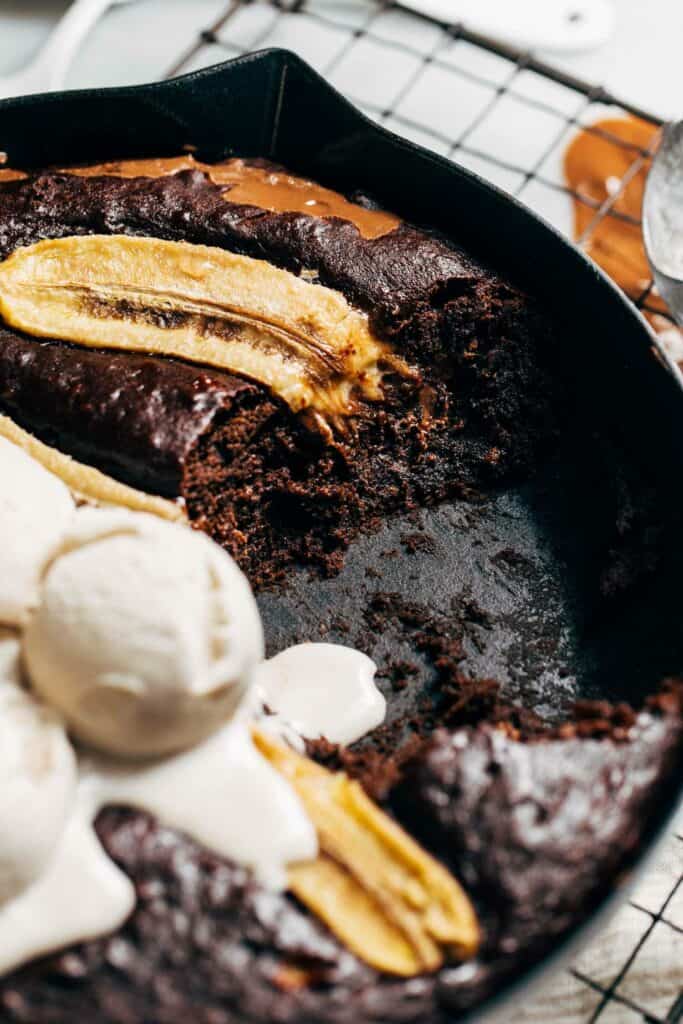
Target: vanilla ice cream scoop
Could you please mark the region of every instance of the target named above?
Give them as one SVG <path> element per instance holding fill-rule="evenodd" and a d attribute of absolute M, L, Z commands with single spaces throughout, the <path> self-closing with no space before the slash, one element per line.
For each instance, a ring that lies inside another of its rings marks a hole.
<path fill-rule="evenodd" d="M 34 690 L 61 712 L 75 737 L 103 751 L 122 757 L 159 757 L 189 747 L 209 735 L 233 714 L 248 684 L 253 667 L 263 656 L 263 636 L 259 614 L 247 581 L 230 557 L 201 533 L 142 513 L 86 508 L 78 509 L 59 553 L 51 562 L 43 580 L 38 606 L 25 632 L 24 657 Z"/>
<path fill-rule="evenodd" d="M 39 581 L 44 565 L 64 534 L 74 512 L 74 502 L 66 486 L 20 448 L 4 438 L 0 436 L 0 477 L 2 484 L 0 497 L 0 623 L 19 626 L 25 622 L 31 609 L 36 606 Z"/>
<path fill-rule="evenodd" d="M 19 642 L 0 633 L 0 777 L 0 906 L 17 896 L 41 875 L 59 843 L 75 798 L 76 782 L 76 763 L 74 754 L 61 724 L 53 713 L 36 702 L 12 680 L 18 675 Z"/>

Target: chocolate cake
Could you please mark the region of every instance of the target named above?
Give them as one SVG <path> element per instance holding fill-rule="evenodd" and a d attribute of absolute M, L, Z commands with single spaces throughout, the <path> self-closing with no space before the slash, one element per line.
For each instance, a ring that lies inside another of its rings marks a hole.
<path fill-rule="evenodd" d="M 0 181 L 0 429 L 59 462 L 66 455 L 79 497 L 97 499 L 90 469 L 127 486 L 125 501 L 162 498 L 161 512 L 185 516 L 234 555 L 255 588 L 276 601 L 301 569 L 324 582 L 340 572 L 354 539 L 379 532 L 387 519 L 457 498 L 476 504 L 537 474 L 567 423 L 554 324 L 531 297 L 440 235 L 402 221 L 363 195 L 344 197 L 258 159 L 208 165 L 183 157 L 67 170 L 4 173 Z M 364 963 L 293 893 L 266 889 L 247 871 L 141 811 L 108 805 L 97 818 L 97 835 L 109 856 L 133 882 L 138 904 L 119 931 L 29 963 L 0 980 L 0 1021 L 36 1024 L 177 1024 L 403 1022 L 446 1023 L 493 993 L 577 926 L 608 892 L 657 823 L 648 810 L 683 767 L 683 684 L 671 679 L 636 712 L 624 703 L 583 702 L 548 719 L 504 694 L 498 682 L 466 672 L 466 630 L 451 634 L 444 618 L 381 592 L 364 609 L 363 635 L 388 635 L 399 620 L 431 676 L 397 653 L 382 666 L 388 721 L 349 749 L 321 740 L 306 745 L 310 758 L 348 776 L 461 883 L 475 906 L 482 936 L 478 953 L 409 977 L 396 977 Z M 634 585 L 651 553 L 628 535 L 635 557 L 622 560 L 608 599 Z M 438 546 L 416 525 L 400 537 L 406 552 L 429 556 Z M 471 594 L 458 621 L 486 629 L 486 614 Z M 228 264 L 256 307 L 221 289 Z M 115 274 L 126 263 L 139 269 L 124 288 Z M 287 367 L 301 364 L 306 387 L 287 379 Z M 533 665 L 542 663 L 554 641 L 544 637 Z M 219 268 L 219 283 L 209 284 L 203 261 Z M 496 557 L 523 562 L 523 555 L 505 548 Z"/>
<path fill-rule="evenodd" d="M 3 1020 L 33 1024 L 81 1019 L 104 1024 L 174 1024 L 189 1017 L 198 1024 L 266 1022 L 447 1022 L 490 992 L 584 916 L 611 883 L 615 869 L 625 869 L 639 841 L 645 808 L 655 783 L 680 765 L 683 699 L 681 683 L 670 683 L 640 714 L 599 704 L 579 708 L 576 723 L 525 742 L 514 730 L 487 725 L 439 732 L 401 767 L 402 779 L 388 797 L 395 814 L 464 879 L 476 898 L 486 938 L 478 960 L 407 981 L 383 975 L 360 963 L 286 896 L 259 889 L 243 871 L 218 860 L 186 838 L 131 810 L 105 810 L 98 820 L 98 833 L 109 854 L 135 880 L 138 907 L 119 934 L 85 944 L 21 969 L 0 985 Z"/>
<path fill-rule="evenodd" d="M 98 175 L 48 172 L 5 183 L 0 189 L 0 257 L 40 241 L 91 234 L 144 236 L 216 247 L 268 261 L 307 280 L 338 291 L 368 316 L 371 330 L 408 366 L 405 372 L 386 367 L 381 401 L 367 401 L 332 434 L 313 428 L 267 388 L 223 372 L 126 353 L 73 349 L 60 340 L 37 341 L 5 328 L 0 347 L 0 409 L 43 440 L 139 489 L 184 500 L 189 518 L 232 552 L 256 584 L 277 580 L 294 562 L 333 572 L 356 530 L 390 511 L 437 501 L 449 494 L 467 493 L 528 468 L 555 412 L 548 369 L 553 329 L 528 297 L 446 241 L 375 210 L 362 196 L 340 210 L 360 223 L 290 210 L 292 190 L 299 206 L 300 184 L 282 195 L 281 181 L 299 182 L 263 166 L 233 161 L 207 172 L 188 159 L 181 170 L 155 177 L 127 177 L 141 168 L 151 174 L 177 167 L 177 161 L 103 168 Z M 331 194 L 309 183 L 309 192 L 327 213 Z M 246 201 L 253 195 L 277 208 L 262 209 Z"/>

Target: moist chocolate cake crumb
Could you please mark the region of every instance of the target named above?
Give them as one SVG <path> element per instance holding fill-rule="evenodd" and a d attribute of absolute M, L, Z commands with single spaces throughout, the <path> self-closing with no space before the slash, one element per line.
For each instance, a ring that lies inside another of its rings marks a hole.
<path fill-rule="evenodd" d="M 424 695 L 433 714 L 439 718 L 447 713 L 447 708 L 465 692 L 472 695 L 472 686 L 479 693 L 497 691 L 497 683 L 486 680 L 473 682 L 459 669 L 465 655 L 463 641 L 468 622 L 485 623 L 486 617 L 474 602 L 464 600 L 453 615 L 440 615 L 416 602 L 406 601 L 400 594 L 381 592 L 373 596 L 366 614 L 368 630 L 384 631 L 388 621 L 397 621 L 409 630 L 414 649 L 424 655 L 435 673 L 435 684 L 431 692 Z M 404 662 L 400 659 L 391 665 L 392 682 L 395 687 Z M 407 676 L 403 689 L 410 685 L 410 676 L 414 674 L 414 670 L 409 664 Z M 434 725 L 429 719 L 426 723 L 427 730 Z"/>
<path fill-rule="evenodd" d="M 374 799 L 381 802 L 398 783 L 402 776 L 403 765 L 411 760 L 424 747 L 426 736 L 414 731 L 400 746 L 396 747 L 394 731 L 388 728 L 375 731 L 377 743 L 372 746 L 341 747 L 324 739 L 306 741 L 306 751 L 309 756 L 333 771 L 342 771 L 361 782 L 367 793 Z M 408 724 L 418 727 L 420 721 L 416 718 Z M 402 732 L 406 724 L 403 720 L 401 726 Z"/>
<path fill-rule="evenodd" d="M 233 416 L 218 412 L 187 456 L 181 489 L 191 521 L 203 529 L 235 557 L 257 589 L 282 582 L 293 565 L 313 567 L 328 576 L 339 572 L 347 546 L 360 531 L 372 531 L 388 513 L 421 508 L 483 484 L 481 447 L 475 439 L 444 432 L 425 433 L 419 410 L 401 383 L 389 389 L 381 408 L 349 425 L 350 435 L 330 442 L 306 427 L 282 406 L 256 430 L 233 443 Z M 401 539 L 416 552 L 431 549 L 434 543 L 426 534 L 414 532 Z"/>
<path fill-rule="evenodd" d="M 385 375 L 383 401 L 367 403 L 330 442 L 273 398 L 266 387 L 212 371 L 200 371 L 165 359 L 81 350 L 55 343 L 42 344 L 4 328 L 0 350 L 0 407 L 44 440 L 134 485 L 184 500 L 191 520 L 234 554 L 257 588 L 281 583 L 294 566 L 306 566 L 328 576 L 339 571 L 349 543 L 360 530 L 373 530 L 381 516 L 439 502 L 448 496 L 474 494 L 532 470 L 557 428 L 561 397 L 550 369 L 556 356 L 552 326 L 528 296 L 436 234 L 404 223 L 376 238 L 364 238 L 353 223 L 298 213 L 275 212 L 230 201 L 230 193 L 197 169 L 155 178 L 83 177 L 65 172 L 40 173 L 0 185 L 0 257 L 41 240 L 91 234 L 125 234 L 214 246 L 267 261 L 296 274 L 315 267 L 315 280 L 342 293 L 348 301 L 368 313 L 375 334 L 413 367 L 413 377 Z"/>
<path fill-rule="evenodd" d="M 370 737 L 348 747 L 342 747 L 323 739 L 308 741 L 306 745 L 308 754 L 332 770 L 345 772 L 359 781 L 374 799 L 383 801 L 402 778 L 404 767 L 428 746 L 435 731 L 440 728 L 454 729 L 486 723 L 494 724 L 518 739 L 529 740 L 542 735 L 554 736 L 552 729 L 537 716 L 520 705 L 508 702 L 501 697 L 500 686 L 495 680 L 472 680 L 450 665 L 451 670 L 442 686 L 427 697 L 423 697 L 409 713 L 375 729 Z"/>
<path fill-rule="evenodd" d="M 434 554 L 436 546 L 434 538 L 424 531 L 416 532 L 405 533 L 401 535 L 400 539 L 402 544 L 410 553 Z"/>
<path fill-rule="evenodd" d="M 419 666 L 413 662 L 398 658 L 391 661 L 388 667 L 388 674 L 393 692 L 400 692 L 409 687 L 411 679 L 415 677 L 419 672 Z"/>

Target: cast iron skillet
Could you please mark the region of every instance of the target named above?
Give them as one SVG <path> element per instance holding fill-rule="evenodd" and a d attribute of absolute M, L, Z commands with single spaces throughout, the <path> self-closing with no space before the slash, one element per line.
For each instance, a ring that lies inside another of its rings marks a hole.
<path fill-rule="evenodd" d="M 368 632 L 365 614 L 377 592 L 391 592 L 448 619 L 457 616 L 465 639 L 467 671 L 501 680 L 506 695 L 552 716 L 577 697 L 640 700 L 665 676 L 683 669 L 683 632 L 679 627 L 680 554 L 675 539 L 681 505 L 683 406 L 680 378 L 661 353 L 645 321 L 593 264 L 524 207 L 468 172 L 372 124 L 291 53 L 272 49 L 163 84 L 52 95 L 0 102 L 0 144 L 12 166 L 25 167 L 147 155 L 170 155 L 191 144 L 207 161 L 231 154 L 266 156 L 341 190 L 363 189 L 409 220 L 436 227 L 517 280 L 545 304 L 563 327 L 561 371 L 572 411 L 557 449 L 532 482 L 505 490 L 474 506 L 457 501 L 423 514 L 418 529 L 432 538 L 413 552 L 405 537 L 416 532 L 415 522 L 397 518 L 353 544 L 340 577 L 323 581 L 296 574 L 285 594 L 263 594 L 261 602 L 271 651 L 298 640 L 323 638 L 361 646 L 385 668 L 390 656 L 405 656 L 417 663 L 428 687 L 430 667 L 421 662 L 409 630 L 398 621 L 381 636 Z M 606 603 L 599 593 L 609 547 L 623 548 L 633 564 L 649 568 L 662 544 L 668 545 L 657 569 L 621 595 Z M 683 780 L 662 791 L 643 844 L 644 856 L 668 821 L 681 795 Z M 505 992 L 476 1015 L 499 1007 Z"/>

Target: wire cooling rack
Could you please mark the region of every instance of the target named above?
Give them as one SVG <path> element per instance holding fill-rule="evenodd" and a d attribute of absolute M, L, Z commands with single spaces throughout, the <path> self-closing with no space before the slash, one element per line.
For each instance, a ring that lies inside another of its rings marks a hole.
<path fill-rule="evenodd" d="M 657 143 L 659 117 L 533 57 L 457 26 L 447 26 L 396 5 L 347 0 L 233 0 L 211 25 L 204 26 L 168 71 L 169 76 L 267 46 L 284 46 L 297 52 L 367 114 L 390 129 L 463 164 L 521 199 L 568 235 L 575 236 L 574 202 L 586 207 L 582 233 L 575 241 L 589 251 L 596 231 L 606 218 L 620 218 L 639 228 L 640 221 L 620 210 L 618 200 L 643 168 Z M 537 999 L 515 1011 L 514 1024 L 673 1024 L 683 1021 L 683 820 L 632 898 L 593 945 Z M 563 156 L 568 142 L 582 131 L 595 133 L 623 151 L 625 172 L 610 184 L 603 202 L 571 190 L 564 179 Z M 671 357 L 683 363 L 683 339 L 647 278 L 631 289 L 631 299 L 651 320 Z M 631 114 L 652 125 L 652 138 L 641 148 L 595 126 L 599 120 Z"/>
<path fill-rule="evenodd" d="M 572 199 L 591 212 L 576 242 L 590 252 L 596 232 L 605 219 L 618 218 L 639 227 L 640 221 L 618 209 L 625 190 L 642 169 L 656 145 L 661 120 L 654 114 L 618 99 L 609 92 L 537 60 L 533 56 L 457 26 L 448 26 L 407 10 L 398 3 L 367 3 L 347 0 L 233 0 L 211 26 L 205 27 L 168 72 L 174 74 L 266 46 L 284 46 L 297 52 L 370 116 L 389 128 L 472 169 L 525 202 L 565 233 L 573 235 Z M 603 202 L 569 188 L 563 177 L 562 158 L 567 141 L 580 130 L 602 137 L 624 155 L 627 169 L 611 186 Z M 653 289 L 652 279 L 643 278 L 629 296 L 653 323 L 673 360 L 683 362 L 683 338 Z M 643 149 L 595 125 L 598 120 L 632 114 L 652 126 L 652 138 Z"/>
<path fill-rule="evenodd" d="M 647 160 L 659 126 L 657 115 L 620 101 L 608 92 L 477 34 L 416 16 L 398 5 L 359 0 L 233 0 L 222 9 L 221 0 L 192 0 L 165 8 L 150 1 L 147 9 L 164 14 L 164 24 L 138 55 L 137 68 L 123 71 L 149 78 L 150 52 L 166 54 L 154 73 L 159 74 L 177 46 L 187 45 L 166 70 L 169 76 L 267 46 L 284 46 L 300 54 L 368 115 L 389 128 L 461 163 L 519 198 L 568 235 L 574 236 L 573 200 L 585 206 L 584 229 L 578 243 L 589 250 L 596 231 L 607 217 L 624 218 L 617 202 Z M 545 992 L 507 1015 L 509 1024 L 675 1024 L 683 1023 L 683 818 L 631 899 L 569 971 L 553 978 Z M 652 143 L 639 150 L 614 137 L 609 140 L 626 153 L 625 170 L 601 204 L 567 189 L 561 163 L 567 143 L 581 131 L 595 132 L 595 121 L 631 113 L 652 125 Z M 111 50 L 131 49 L 130 28 L 143 16 L 135 4 L 117 29 L 103 26 L 99 39 L 81 69 L 78 84 L 100 84 Z M 683 340 L 664 313 L 648 279 L 631 297 L 653 320 L 671 354 L 683 361 Z"/>

